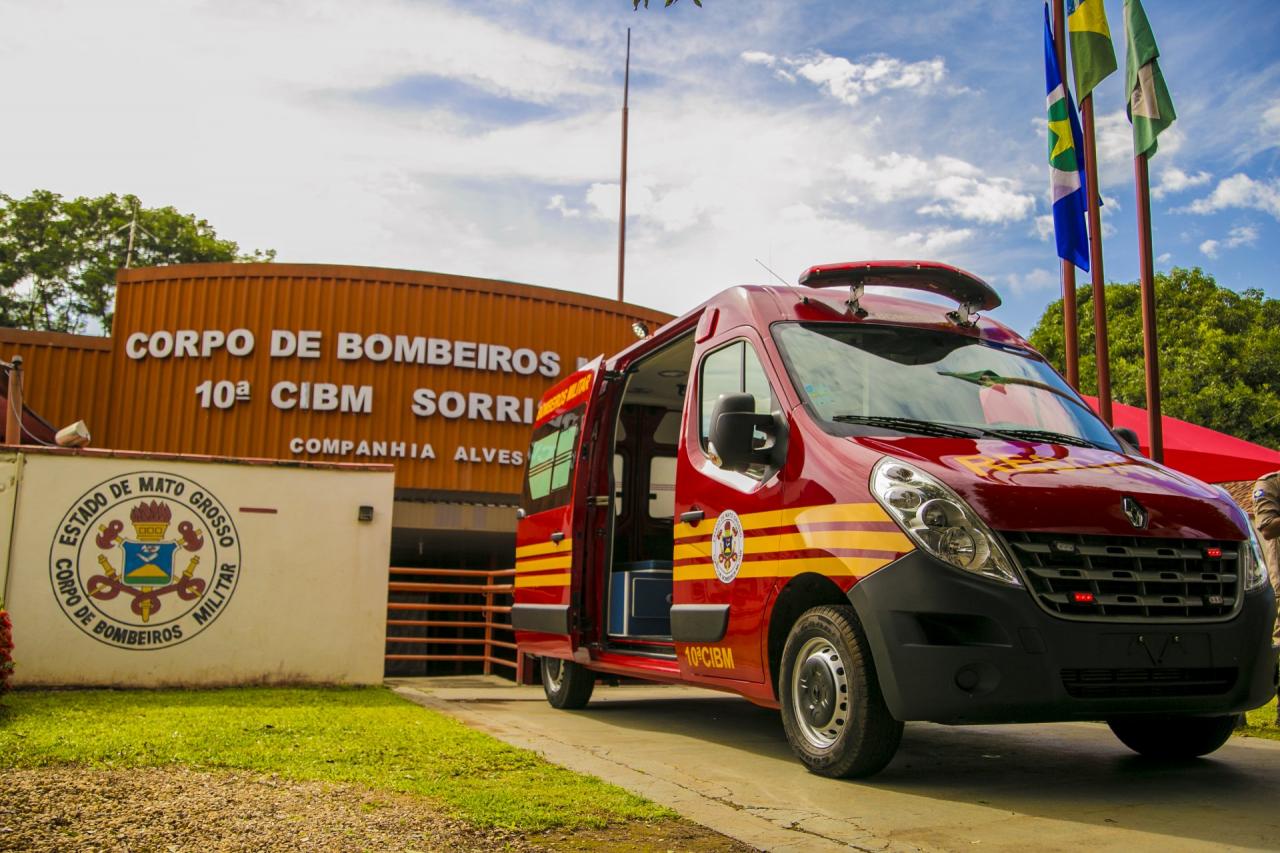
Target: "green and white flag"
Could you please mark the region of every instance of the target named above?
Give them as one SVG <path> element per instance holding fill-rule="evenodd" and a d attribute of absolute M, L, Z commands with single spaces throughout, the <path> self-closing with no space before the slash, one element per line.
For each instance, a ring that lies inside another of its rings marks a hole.
<path fill-rule="evenodd" d="M 1157 148 L 1157 136 L 1176 119 L 1173 103 L 1158 65 L 1159 51 L 1140 0 L 1125 0 L 1124 5 L 1127 49 L 1126 66 L 1127 110 L 1133 129 L 1135 155 L 1145 154 L 1149 157 L 1155 155 Z"/>
<path fill-rule="evenodd" d="M 1098 83 L 1117 70 L 1117 64 L 1104 6 L 1102 0 L 1067 0 L 1067 21 L 1076 99 L 1081 102 L 1087 98 Z"/>

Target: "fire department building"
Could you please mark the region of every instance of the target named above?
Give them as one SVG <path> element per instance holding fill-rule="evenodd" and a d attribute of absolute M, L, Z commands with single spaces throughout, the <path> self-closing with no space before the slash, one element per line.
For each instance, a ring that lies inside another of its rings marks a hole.
<path fill-rule="evenodd" d="M 396 467 L 390 566 L 488 570 L 509 568 L 513 563 L 515 512 L 534 410 L 542 392 L 590 358 L 617 350 L 633 339 L 635 321 L 654 329 L 671 317 L 633 305 L 545 288 L 456 275 L 351 266 L 225 263 L 124 270 L 119 276 L 112 335 L 99 337 L 0 329 L 0 358 L 23 357 L 25 404 L 56 428 L 83 419 L 92 433 L 92 446 L 120 450 L 304 462 L 392 463 Z"/>

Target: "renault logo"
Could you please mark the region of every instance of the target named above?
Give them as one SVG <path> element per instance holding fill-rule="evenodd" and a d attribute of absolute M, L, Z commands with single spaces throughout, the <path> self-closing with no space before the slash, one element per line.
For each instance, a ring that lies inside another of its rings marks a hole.
<path fill-rule="evenodd" d="M 1125 496 L 1122 501 L 1122 508 L 1124 513 L 1134 528 L 1142 530 L 1146 528 L 1149 520 L 1149 516 L 1147 510 L 1140 505 L 1133 497 Z"/>

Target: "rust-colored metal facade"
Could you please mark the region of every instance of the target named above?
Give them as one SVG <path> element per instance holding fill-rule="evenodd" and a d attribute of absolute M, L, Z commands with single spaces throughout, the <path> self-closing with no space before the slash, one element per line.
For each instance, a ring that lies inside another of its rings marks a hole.
<path fill-rule="evenodd" d="M 429 388 L 437 400 L 446 392 L 510 397 L 536 400 L 546 388 L 575 369 L 578 359 L 613 352 L 633 339 L 632 322 L 662 325 L 670 315 L 613 301 L 532 286 L 453 275 L 365 267 L 281 264 L 202 264 L 121 271 L 119 275 L 113 335 L 108 339 L 3 330 L 0 357 L 22 354 L 27 364 L 27 404 L 59 426 L 81 417 L 90 424 L 95 446 L 150 451 L 318 461 L 391 462 L 397 466 L 397 488 L 427 498 L 483 499 L 518 493 L 523 466 L 514 461 L 527 450 L 529 424 L 483 420 L 483 407 L 457 418 L 414 413 L 415 391 Z M 336 357 L 339 333 L 432 338 L 478 344 L 556 354 L 558 366 L 554 376 L 460 367 Z M 300 401 L 303 382 L 372 389 L 367 413 L 279 408 L 271 399 L 276 383 L 291 383 L 284 400 Z M 247 329 L 255 339 L 250 353 L 233 356 L 225 346 L 196 354 L 137 357 L 156 333 L 229 333 Z M 317 358 L 272 357 L 270 349 L 274 330 L 320 332 Z M 205 383 L 248 383 L 248 398 L 220 409 L 197 390 Z M 421 458 L 428 443 L 435 458 Z M 397 443 L 404 443 L 403 456 L 393 454 Z"/>

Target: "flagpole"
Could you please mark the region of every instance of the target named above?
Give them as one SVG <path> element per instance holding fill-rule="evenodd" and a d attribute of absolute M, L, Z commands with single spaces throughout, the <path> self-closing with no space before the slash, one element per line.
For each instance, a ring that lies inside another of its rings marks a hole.
<path fill-rule="evenodd" d="M 1098 179 L 1092 91 L 1081 100 L 1088 200 L 1090 251 L 1090 266 L 1094 315 L 1095 353 L 1099 412 L 1104 422 L 1109 426 L 1113 425 L 1105 289 L 1100 208 L 1100 190 Z"/>
<path fill-rule="evenodd" d="M 1074 388 L 1079 388 L 1078 343 L 1075 279 L 1075 265 L 1070 261 L 1061 259 L 1061 281 L 1063 296 L 1064 341 L 1066 376 L 1068 383 Z M 1053 0 L 1053 21 L 1054 41 L 1059 71 L 1065 89 L 1066 83 L 1065 32 L 1064 0 Z"/>
<path fill-rule="evenodd" d="M 628 28 L 624 80 L 624 99 L 621 118 L 621 161 L 618 260 L 617 301 L 624 302 L 624 277 L 625 255 L 627 169 L 629 79 L 630 33 L 630 28 Z"/>
<path fill-rule="evenodd" d="M 1148 156 L 1144 153 L 1134 156 L 1139 240 L 1140 286 L 1144 355 L 1150 455 L 1157 462 L 1163 462 L 1163 448 L 1155 297 L 1149 187 Z"/>

